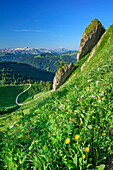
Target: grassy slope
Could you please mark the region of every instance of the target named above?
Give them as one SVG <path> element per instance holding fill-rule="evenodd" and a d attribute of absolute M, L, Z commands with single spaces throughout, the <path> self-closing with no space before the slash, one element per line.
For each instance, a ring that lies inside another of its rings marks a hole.
<path fill-rule="evenodd" d="M 112 138 L 109 132 L 109 129 L 112 124 L 113 119 L 112 116 L 112 108 L 113 98 L 112 89 L 113 79 L 112 75 L 113 71 L 113 58 L 111 57 L 113 49 L 112 43 L 112 38 L 113 28 L 111 27 L 108 31 L 102 42 L 98 48 L 98 55 L 95 54 L 94 56 L 87 65 L 83 72 L 78 72 L 71 82 L 66 85 L 66 84 L 60 89 L 52 94 L 48 94 L 47 98 L 43 98 L 42 101 L 40 99 L 31 104 L 26 105 L 21 107 L 18 111 L 12 113 L 9 118 L 7 122 L 5 132 L 0 133 L 2 137 L 1 146 L 3 148 L 1 156 L 1 168 L 6 167 L 14 169 L 20 168 L 27 169 L 33 167 L 34 169 L 38 168 L 39 169 L 70 169 L 68 168 L 77 169 L 88 169 L 92 169 L 100 165 L 102 170 L 102 168 L 106 162 L 106 157 L 111 153 L 112 143 Z M 108 47 L 103 45 L 103 50 L 101 51 L 102 44 L 105 44 L 106 40 L 111 38 L 111 41 L 107 41 L 110 45 Z M 7 125 L 8 123 L 9 126 L 14 125 L 10 130 Z M 79 135 L 79 139 L 75 139 L 75 135 Z M 67 145 L 66 141 L 69 137 L 70 141 Z M 83 161 L 83 153 L 86 157 Z"/>
<path fill-rule="evenodd" d="M 7 109 L 8 107 L 12 107 L 16 105 L 15 100 L 17 95 L 21 92 L 25 90 L 28 86 L 29 85 L 19 85 L 15 86 L 6 86 L 0 87 L 0 110 L 1 110 L 5 108 Z"/>
<path fill-rule="evenodd" d="M 34 83 L 29 90 L 24 93 L 18 98 L 18 102 L 21 103 L 23 103 L 24 101 L 24 103 L 32 100 L 36 98 L 36 96 L 41 95 L 41 94 L 46 92 L 48 89 L 46 86 L 41 87 L 43 86 L 39 84 L 38 85 L 34 85 Z"/>
<path fill-rule="evenodd" d="M 16 96 L 21 92 L 25 90 L 29 85 L 14 85 L 10 86 L 1 86 L 0 89 L 0 111 L 6 111 L 4 110 L 8 111 L 8 108 L 11 113 L 10 108 L 13 108 L 17 106 L 15 102 Z M 21 103 L 29 101 L 34 99 L 38 95 L 42 92 L 46 92 L 48 89 L 48 87 L 40 85 L 41 84 L 32 84 L 31 88 L 27 91 L 21 95 L 20 96 L 18 99 L 18 102 Z"/>

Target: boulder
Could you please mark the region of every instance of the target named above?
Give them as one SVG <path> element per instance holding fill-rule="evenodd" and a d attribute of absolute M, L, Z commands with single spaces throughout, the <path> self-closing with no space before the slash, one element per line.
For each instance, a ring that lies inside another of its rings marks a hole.
<path fill-rule="evenodd" d="M 79 48 L 79 51 L 77 55 L 77 60 L 80 60 L 82 58 L 94 47 L 101 37 L 106 30 L 105 29 L 102 25 L 99 20 L 95 19 L 88 25 L 88 28 L 87 26 L 84 32 L 83 31 L 82 37 Z"/>

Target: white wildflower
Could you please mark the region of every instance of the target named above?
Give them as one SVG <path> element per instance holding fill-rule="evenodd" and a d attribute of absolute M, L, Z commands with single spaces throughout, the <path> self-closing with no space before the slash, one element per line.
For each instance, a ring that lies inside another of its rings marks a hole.
<path fill-rule="evenodd" d="M 103 94 L 101 93 L 98 95 L 103 96 Z"/>
<path fill-rule="evenodd" d="M 84 96 L 83 94 L 80 98 L 80 101 Z"/>
<path fill-rule="evenodd" d="M 11 128 L 10 129 L 14 127 L 14 125 L 13 125 L 9 127 Z"/>
<path fill-rule="evenodd" d="M 101 103 L 101 100 L 98 100 L 98 103 Z"/>
<path fill-rule="evenodd" d="M 96 85 L 99 85 L 97 84 L 101 81 L 96 81 Z"/>
<path fill-rule="evenodd" d="M 92 95 L 88 97 L 93 98 L 96 97 L 94 96 L 96 95 Z"/>
<path fill-rule="evenodd" d="M 60 106 L 60 108 L 64 109 L 62 108 L 66 107 L 62 104 Z"/>
<path fill-rule="evenodd" d="M 88 80 L 86 81 L 89 82 L 92 80 L 90 79 Z"/>
<path fill-rule="evenodd" d="M 92 129 L 93 127 L 90 125 L 88 125 L 88 129 Z"/>

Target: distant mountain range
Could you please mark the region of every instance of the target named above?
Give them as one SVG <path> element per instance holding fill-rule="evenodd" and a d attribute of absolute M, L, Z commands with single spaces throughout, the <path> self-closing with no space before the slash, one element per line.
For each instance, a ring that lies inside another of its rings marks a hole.
<path fill-rule="evenodd" d="M 61 54 L 69 51 L 71 51 L 64 48 L 52 49 L 41 48 L 39 49 L 33 48 L 25 47 L 23 48 L 10 48 L 0 49 L 0 53 L 4 53 L 17 54 L 29 54 L 34 55 L 42 53 L 48 53 Z"/>
<path fill-rule="evenodd" d="M 25 47 L 26 48 L 6 49 L 2 49 L 0 52 L 0 61 L 14 61 L 20 63 L 25 63 L 35 67 L 35 68 L 48 71 L 54 73 L 55 73 L 57 69 L 60 64 L 61 60 L 65 60 L 64 61 L 68 66 L 71 62 L 75 63 L 77 61 L 76 56 L 78 51 L 72 51 L 64 52 L 67 51 L 63 48 L 64 49 L 55 50 L 54 52 L 54 50 L 50 52 L 46 51 L 46 49 L 40 49 L 40 53 L 38 53 L 39 49 L 37 52 L 34 49 L 32 50 L 31 48 Z M 34 54 L 35 52 L 37 53 L 35 54 Z M 62 54 L 57 54 L 60 53 Z"/>

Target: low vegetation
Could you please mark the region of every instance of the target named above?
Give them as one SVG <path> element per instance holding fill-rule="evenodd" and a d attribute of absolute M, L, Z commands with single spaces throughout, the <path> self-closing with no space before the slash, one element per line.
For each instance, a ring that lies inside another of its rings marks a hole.
<path fill-rule="evenodd" d="M 48 93 L 45 97 L 39 99 L 31 103 L 21 107 L 9 115 L 5 114 L 0 117 L 2 124 L 0 135 L 1 135 L 0 142 L 1 151 L 0 156 L 0 168 L 3 169 L 52 169 L 70 169 L 85 170 L 87 169 L 104 170 L 107 160 L 112 153 L 113 145 L 111 131 L 113 128 L 113 74 L 113 48 L 112 43 L 113 25 L 110 28 L 103 38 L 102 41 L 97 49 L 97 53 L 93 56 L 82 72 L 80 72 L 80 67 L 84 59 L 84 62 L 89 55 L 89 54 L 83 59 L 76 63 L 77 67 L 73 74 L 77 72 L 71 81 L 60 88 L 57 91 Z"/>

